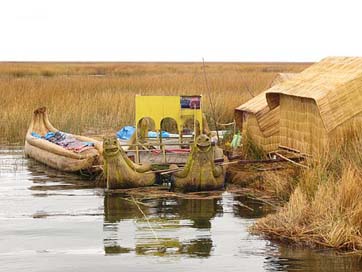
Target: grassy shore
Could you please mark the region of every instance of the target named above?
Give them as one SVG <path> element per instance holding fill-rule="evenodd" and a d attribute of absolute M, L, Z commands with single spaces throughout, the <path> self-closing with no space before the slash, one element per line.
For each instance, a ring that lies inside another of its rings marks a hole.
<path fill-rule="evenodd" d="M 315 247 L 325 247 L 362 253 L 362 158 L 361 149 L 362 145 L 361 128 L 353 128 L 349 133 L 345 135 L 343 143 L 332 144 L 328 151 L 310 165 L 310 169 L 304 170 L 297 178 L 296 187 L 291 195 L 288 203 L 275 214 L 271 214 L 260 220 L 253 226 L 252 231 L 263 234 L 270 238 Z M 282 183 L 275 178 L 275 184 Z"/>
<path fill-rule="evenodd" d="M 204 103 L 205 112 L 209 120 L 211 116 L 210 111 L 209 96 L 215 105 L 215 109 L 218 122 L 229 122 L 233 120 L 233 109 L 250 98 L 254 95 L 267 88 L 278 72 L 298 72 L 304 70 L 310 64 L 280 63 L 206 63 L 206 70 L 207 77 L 210 87 L 210 92 L 206 89 L 202 67 L 202 63 L 0 63 L 0 143 L 21 143 L 24 138 L 33 110 L 41 106 L 47 106 L 51 121 L 56 127 L 64 131 L 81 134 L 86 133 L 99 133 L 103 131 L 115 131 L 124 125 L 134 123 L 134 98 L 135 94 L 153 95 L 201 94 L 205 96 Z"/>

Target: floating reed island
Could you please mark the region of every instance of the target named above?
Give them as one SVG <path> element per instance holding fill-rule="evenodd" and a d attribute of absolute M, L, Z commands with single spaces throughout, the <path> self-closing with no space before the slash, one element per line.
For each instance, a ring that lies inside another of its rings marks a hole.
<path fill-rule="evenodd" d="M 327 247 L 358 252 L 362 251 L 362 152 L 361 130 L 362 126 L 362 58 L 352 57 L 331 57 L 313 65 L 289 79 L 273 86 L 261 94 L 259 111 L 252 112 L 245 117 L 246 107 L 242 107 L 236 110 L 241 111 L 247 121 L 254 118 L 253 127 L 244 122 L 243 127 L 251 141 L 261 150 L 269 150 L 270 146 L 278 144 L 279 148 L 285 148 L 289 151 L 305 155 L 307 164 L 293 176 L 293 190 L 287 187 L 291 193 L 289 201 L 277 212 L 259 220 L 252 228 L 253 232 L 261 234 L 273 239 L 311 246 L 322 247 Z M 276 185 L 282 184 L 285 177 L 276 174 L 268 182 Z M 265 134 L 268 122 L 274 125 L 273 133 Z M 260 131 L 264 132 L 264 139 L 268 141 L 260 141 Z M 259 125 L 258 133 L 254 133 L 256 125 Z M 277 151 L 268 154 L 280 155 Z"/>
<path fill-rule="evenodd" d="M 173 112 L 174 116 L 181 123 L 172 124 L 157 115 L 154 124 L 157 142 L 146 142 L 148 129 L 143 132 L 141 120 L 135 109 L 135 93 L 150 94 L 155 92 L 161 96 L 169 96 L 165 101 L 182 93 L 193 98 L 177 100 L 180 106 L 193 102 L 194 107 L 184 111 L 192 115 L 199 102 L 193 95 L 195 90 L 202 90 L 205 86 L 201 71 L 190 73 L 192 64 L 178 66 L 166 65 L 160 73 L 154 66 L 142 65 L 142 73 L 135 73 L 135 67 L 130 65 L 126 73 L 121 73 L 117 64 L 110 70 L 104 69 L 102 74 L 77 74 L 79 78 L 69 77 L 58 70 L 51 74 L 7 74 L 0 78 L 0 94 L 5 100 L 4 106 L 11 105 L 11 98 L 5 90 L 14 87 L 26 96 L 23 90 L 30 85 L 30 96 L 39 98 L 37 102 L 24 104 L 24 109 L 34 108 L 39 101 L 54 106 L 55 120 L 65 129 L 84 131 L 90 128 L 112 129 L 135 122 L 136 132 L 130 142 L 119 141 L 114 145 L 114 138 L 107 138 L 101 147 L 94 139 L 93 153 L 99 157 L 96 167 L 103 171 L 105 180 L 114 188 L 138 187 L 163 182 L 165 176 L 172 177 L 174 187 L 182 190 L 193 191 L 223 188 L 225 176 L 232 176 L 231 180 L 251 190 L 261 190 L 281 200 L 275 212 L 257 221 L 251 230 L 268 238 L 314 247 L 327 247 L 356 252 L 362 252 L 362 152 L 362 142 L 360 134 L 362 126 L 362 58 L 352 57 L 330 57 L 310 66 L 302 64 L 283 70 L 280 65 L 262 64 L 242 68 L 233 63 L 232 69 L 214 64 L 208 67 L 211 91 L 206 89 L 208 101 L 203 109 L 210 126 L 216 133 L 205 132 L 201 109 L 190 122 L 193 132 L 187 141 L 167 142 L 178 148 L 166 149 L 167 140 L 162 137 L 162 123 L 176 129 L 177 141 L 181 139 L 181 124 L 189 129 L 181 113 Z M 46 120 L 28 130 L 26 153 L 40 161 L 48 156 L 35 157 L 40 151 L 33 152 L 37 136 L 45 136 L 47 132 L 56 133 L 55 128 L 48 124 L 47 117 L 38 120 Z M 0 116 L 0 120 L 13 120 L 12 125 L 5 126 L 3 121 L 0 125 L 8 139 L 17 137 L 24 129 L 24 116 L 9 108 Z M 224 139 L 218 142 L 229 157 L 229 162 L 216 156 L 204 142 L 217 136 L 221 123 L 232 123 L 235 118 L 235 125 Z M 124 180 L 122 175 L 127 172 L 118 170 L 125 167 L 134 172 L 133 179 Z M 152 115 L 156 109 L 163 109 L 162 103 L 147 111 Z M 159 168 L 150 167 L 146 162 L 157 163 Z M 72 108 L 74 101 L 87 101 Z M 63 105 L 69 105 L 69 110 L 58 107 L 67 99 Z M 57 163 L 48 163 L 52 167 L 61 169 Z M 100 64 L 88 69 L 104 67 Z M 204 184 L 206 176 L 210 182 Z M 84 122 L 84 129 L 78 126 Z M 72 92 L 67 92 L 65 85 Z M 234 170 L 238 175 L 231 175 Z"/>

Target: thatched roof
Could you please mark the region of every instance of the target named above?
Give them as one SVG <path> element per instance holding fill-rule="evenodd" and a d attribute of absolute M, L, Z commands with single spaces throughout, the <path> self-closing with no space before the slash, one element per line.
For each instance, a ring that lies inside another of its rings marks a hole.
<path fill-rule="evenodd" d="M 299 74 L 297 73 L 278 73 L 277 75 L 272 82 L 270 87 L 272 87 L 273 86 L 281 83 L 294 78 L 294 77 Z"/>
<path fill-rule="evenodd" d="M 266 98 L 265 93 L 265 91 L 264 91 L 246 102 L 235 109 L 237 111 L 243 111 L 255 114 L 261 112 L 266 109 L 269 109 Z"/>
<path fill-rule="evenodd" d="M 356 57 L 329 57 L 311 66 L 293 78 L 280 84 L 274 86 L 266 91 L 266 98 L 270 108 L 273 109 L 279 106 L 280 98 L 280 94 L 305 98 L 309 98 L 314 100 L 318 106 L 323 123 L 328 132 L 332 130 L 344 122 L 356 115 L 362 111 L 362 58 Z"/>

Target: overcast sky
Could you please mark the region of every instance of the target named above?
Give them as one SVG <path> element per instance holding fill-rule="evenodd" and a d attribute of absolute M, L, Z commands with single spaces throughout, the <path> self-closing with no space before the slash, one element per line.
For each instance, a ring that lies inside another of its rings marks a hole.
<path fill-rule="evenodd" d="M 220 1 L 204 0 L 73 0 L 0 0 L 0 61 L 201 61 L 203 57 L 208 61 L 316 61 L 326 56 L 362 56 L 362 1 L 335 1 L 251 0 L 226 0 Z"/>

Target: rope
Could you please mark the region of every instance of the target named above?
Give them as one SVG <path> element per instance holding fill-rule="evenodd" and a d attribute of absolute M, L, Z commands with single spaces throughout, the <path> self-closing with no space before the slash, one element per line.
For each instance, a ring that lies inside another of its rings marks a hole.
<path fill-rule="evenodd" d="M 137 207 L 138 209 L 142 214 L 146 221 L 154 236 L 157 242 L 159 243 L 159 240 L 156 234 L 149 221 L 149 220 L 146 215 L 140 207 L 137 202 L 134 198 L 135 197 L 131 196 L 132 200 Z"/>

